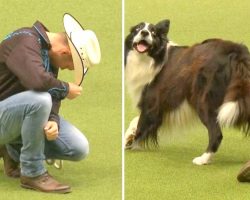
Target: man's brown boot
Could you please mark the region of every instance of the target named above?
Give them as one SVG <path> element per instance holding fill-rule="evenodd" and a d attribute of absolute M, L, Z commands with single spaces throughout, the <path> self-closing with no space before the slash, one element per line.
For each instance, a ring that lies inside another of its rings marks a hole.
<path fill-rule="evenodd" d="M 48 172 L 36 177 L 31 177 L 21 176 L 20 180 L 21 182 L 21 186 L 24 188 L 31 189 L 43 192 L 54 193 L 67 193 L 71 192 L 70 186 L 62 184 L 57 181 L 50 175 L 49 176 Z"/>
<path fill-rule="evenodd" d="M 19 163 L 13 160 L 9 155 L 5 146 L 6 145 L 1 145 L 0 148 L 0 157 L 2 157 L 4 162 L 4 171 L 7 176 L 14 178 L 19 178 L 20 176 L 20 170 Z"/>
<path fill-rule="evenodd" d="M 241 169 L 237 177 L 237 178 L 239 182 L 250 182 L 250 161 L 248 161 Z"/>

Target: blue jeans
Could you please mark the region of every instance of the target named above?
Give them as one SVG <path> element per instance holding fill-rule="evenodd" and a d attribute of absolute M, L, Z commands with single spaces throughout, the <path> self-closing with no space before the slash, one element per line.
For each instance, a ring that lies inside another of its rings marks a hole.
<path fill-rule="evenodd" d="M 85 158 L 89 151 L 89 146 L 86 138 L 78 129 L 62 118 L 60 118 L 60 122 L 59 137 L 53 141 L 48 141 L 45 136 L 43 129 L 48 120 L 51 109 L 52 103 L 51 97 L 49 93 L 43 92 L 26 91 L 12 96 L 0 102 L 0 144 L 5 144 L 10 155 L 15 161 L 20 161 L 21 169 L 21 173 L 23 176 L 34 177 L 42 174 L 47 171 L 44 164 L 44 159 L 57 159 L 77 161 Z"/>

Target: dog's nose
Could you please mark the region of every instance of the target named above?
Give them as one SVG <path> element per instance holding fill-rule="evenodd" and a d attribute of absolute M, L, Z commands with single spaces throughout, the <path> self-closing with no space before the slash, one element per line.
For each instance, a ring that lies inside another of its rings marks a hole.
<path fill-rule="evenodd" d="M 142 36 L 145 37 L 149 35 L 149 32 L 146 30 L 142 30 L 141 33 Z"/>

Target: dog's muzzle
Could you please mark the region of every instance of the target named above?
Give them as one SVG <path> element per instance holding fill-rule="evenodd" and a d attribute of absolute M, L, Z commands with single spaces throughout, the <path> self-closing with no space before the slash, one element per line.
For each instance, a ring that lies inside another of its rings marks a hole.
<path fill-rule="evenodd" d="M 150 45 L 146 42 L 148 41 L 142 40 L 136 43 L 134 43 L 133 47 L 140 53 L 144 53 L 148 51 L 150 47 Z"/>
<path fill-rule="evenodd" d="M 141 30 L 135 37 L 134 40 L 133 47 L 136 51 L 140 53 L 144 53 L 148 51 L 150 48 L 152 44 L 152 37 L 149 31 L 145 30 Z"/>

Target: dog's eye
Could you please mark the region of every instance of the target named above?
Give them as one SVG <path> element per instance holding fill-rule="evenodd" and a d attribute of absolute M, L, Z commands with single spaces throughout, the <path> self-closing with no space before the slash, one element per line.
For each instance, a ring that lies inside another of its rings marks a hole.
<path fill-rule="evenodd" d="M 151 31 L 151 33 L 154 37 L 156 34 L 156 32 L 155 31 Z"/>

